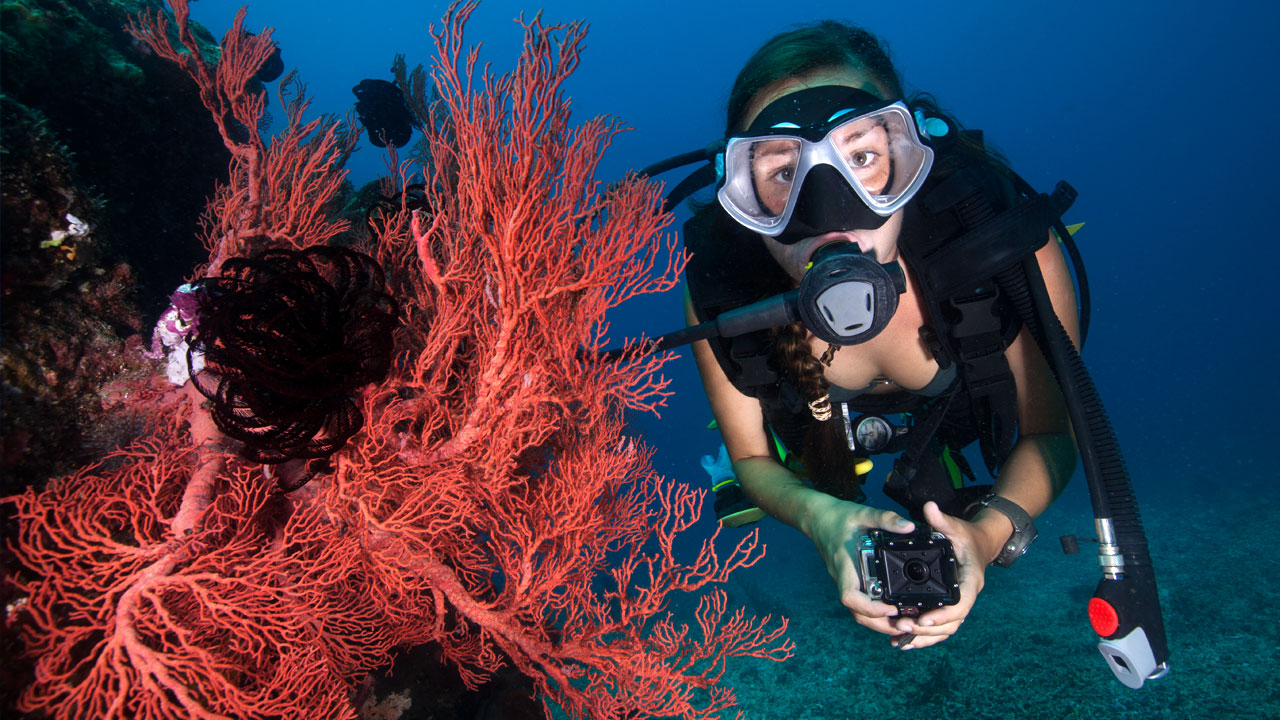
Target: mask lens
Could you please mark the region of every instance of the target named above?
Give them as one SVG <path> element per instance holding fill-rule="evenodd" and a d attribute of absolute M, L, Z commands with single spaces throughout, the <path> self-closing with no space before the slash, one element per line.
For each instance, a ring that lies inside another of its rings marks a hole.
<path fill-rule="evenodd" d="M 893 160 L 890 155 L 889 133 L 881 117 L 859 118 L 835 128 L 828 137 L 851 177 L 872 197 L 883 195 L 888 187 L 893 174 L 892 170 Z"/>
<path fill-rule="evenodd" d="M 896 105 L 872 114 L 857 118 L 833 128 L 828 137 L 828 141 L 843 165 L 842 172 L 851 183 L 861 188 L 862 194 L 870 207 L 879 210 L 890 207 L 908 193 L 913 193 L 931 163 L 929 153 L 918 141 L 906 113 Z"/>
<path fill-rule="evenodd" d="M 750 143 L 750 169 L 752 186 L 758 203 L 764 215 L 775 218 L 782 216 L 795 183 L 802 142 L 794 138 L 771 138 Z"/>
<path fill-rule="evenodd" d="M 733 139 L 726 148 L 724 165 L 725 171 L 724 183 L 718 193 L 722 205 L 745 226 L 765 232 L 780 225 L 789 199 L 795 188 L 797 165 L 801 156 L 802 142 L 799 138 L 784 136 Z"/>

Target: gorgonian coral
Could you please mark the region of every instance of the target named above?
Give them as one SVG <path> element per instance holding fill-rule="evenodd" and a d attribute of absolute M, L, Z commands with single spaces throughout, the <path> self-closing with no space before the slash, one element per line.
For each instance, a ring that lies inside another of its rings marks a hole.
<path fill-rule="evenodd" d="M 232 258 L 223 264 L 220 275 L 200 282 L 201 310 L 189 361 L 203 352 L 204 370 L 192 374 L 195 387 L 208 399 L 207 408 L 222 433 L 243 443 L 242 455 L 257 462 L 278 463 L 293 459 L 327 458 L 363 426 L 363 417 L 355 397 L 361 388 L 384 378 L 390 366 L 398 305 L 386 291 L 384 271 L 374 258 L 345 248 L 318 246 L 299 251 L 269 250 L 250 258 Z M 290 490 L 306 481 L 305 477 L 293 482 Z"/>

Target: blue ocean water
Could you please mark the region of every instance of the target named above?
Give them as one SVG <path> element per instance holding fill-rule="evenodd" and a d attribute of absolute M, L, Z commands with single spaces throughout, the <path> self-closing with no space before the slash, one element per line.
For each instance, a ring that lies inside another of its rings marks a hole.
<path fill-rule="evenodd" d="M 550 0 L 541 5 L 545 22 L 585 19 L 591 25 L 580 69 L 568 85 L 578 117 L 615 114 L 633 128 L 618 138 L 600 170 L 605 180 L 708 142 L 721 133 L 728 89 L 740 65 L 765 39 L 795 23 L 830 17 L 858 22 L 886 38 L 909 89 L 929 91 L 969 127 L 981 128 L 1021 174 L 1042 191 L 1066 178 L 1081 194 L 1067 221 L 1088 223 L 1078 236 L 1092 286 L 1093 323 L 1085 355 L 1124 448 L 1150 534 L 1170 637 L 1173 672 L 1138 692 L 1119 687 L 1098 658 L 1082 608 L 1097 575 L 1087 554 L 1067 557 L 1058 552 L 1056 536 L 1092 530 L 1082 477 L 1040 521 L 1042 540 L 1015 569 L 988 573 L 988 586 L 967 626 L 945 645 L 903 655 L 852 622 L 838 604 L 821 564 L 804 536 L 769 520 L 761 525 L 769 555 L 730 589 L 756 611 L 790 615 L 798 657 L 776 668 L 742 662 L 728 670 L 748 718 L 920 717 L 1275 717 L 1280 582 L 1273 556 L 1277 474 L 1272 454 L 1280 387 L 1276 266 L 1280 253 L 1273 239 L 1280 104 L 1274 91 L 1280 6 L 1257 2 L 952 2 L 783 4 L 755 1 L 632 4 Z M 249 5 L 249 28 L 274 27 L 287 67 L 299 69 L 321 112 L 345 112 L 353 105 L 352 87 L 364 77 L 388 78 L 393 53 L 404 53 L 410 65 L 432 61 L 426 27 L 445 11 L 445 3 L 260 0 Z M 675 394 L 660 418 L 639 419 L 662 472 L 677 482 L 703 483 L 697 459 L 719 445 L 693 364 L 687 356 L 669 367 Z M 466 30 L 468 42 L 484 42 L 483 58 L 505 71 L 519 52 L 520 30 L 511 19 L 540 7 L 503 0 L 483 3 Z M 681 324 L 680 296 L 675 292 L 623 306 L 613 320 L 618 336 L 668 332 Z M 194 17 L 219 35 L 229 26 L 237 5 L 206 0 L 192 5 Z M 358 184 L 384 169 L 378 149 L 364 144 L 350 166 Z"/>

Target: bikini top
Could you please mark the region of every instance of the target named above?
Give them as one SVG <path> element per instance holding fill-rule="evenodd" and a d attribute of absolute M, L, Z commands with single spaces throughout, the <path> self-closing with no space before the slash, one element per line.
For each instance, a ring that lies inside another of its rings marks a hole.
<path fill-rule="evenodd" d="M 957 375 L 956 365 L 952 364 L 946 368 L 940 368 L 928 384 L 917 390 L 907 391 L 914 395 L 928 397 L 937 397 L 947 391 L 955 380 Z M 832 384 L 829 389 L 829 398 L 832 403 L 848 402 L 864 394 L 880 383 L 874 382 L 860 389 L 850 389 Z"/>

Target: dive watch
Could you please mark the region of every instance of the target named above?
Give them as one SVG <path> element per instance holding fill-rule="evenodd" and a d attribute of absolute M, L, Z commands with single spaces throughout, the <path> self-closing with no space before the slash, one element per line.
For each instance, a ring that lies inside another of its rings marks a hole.
<path fill-rule="evenodd" d="M 995 494 L 988 494 L 971 505 L 965 515 L 971 517 L 983 507 L 991 508 L 1006 516 L 1014 527 L 1014 532 L 1003 545 L 1001 552 L 990 564 L 1007 568 L 1025 553 L 1028 547 L 1036 538 L 1038 534 L 1031 517 L 1026 511 L 1014 502 Z"/>

